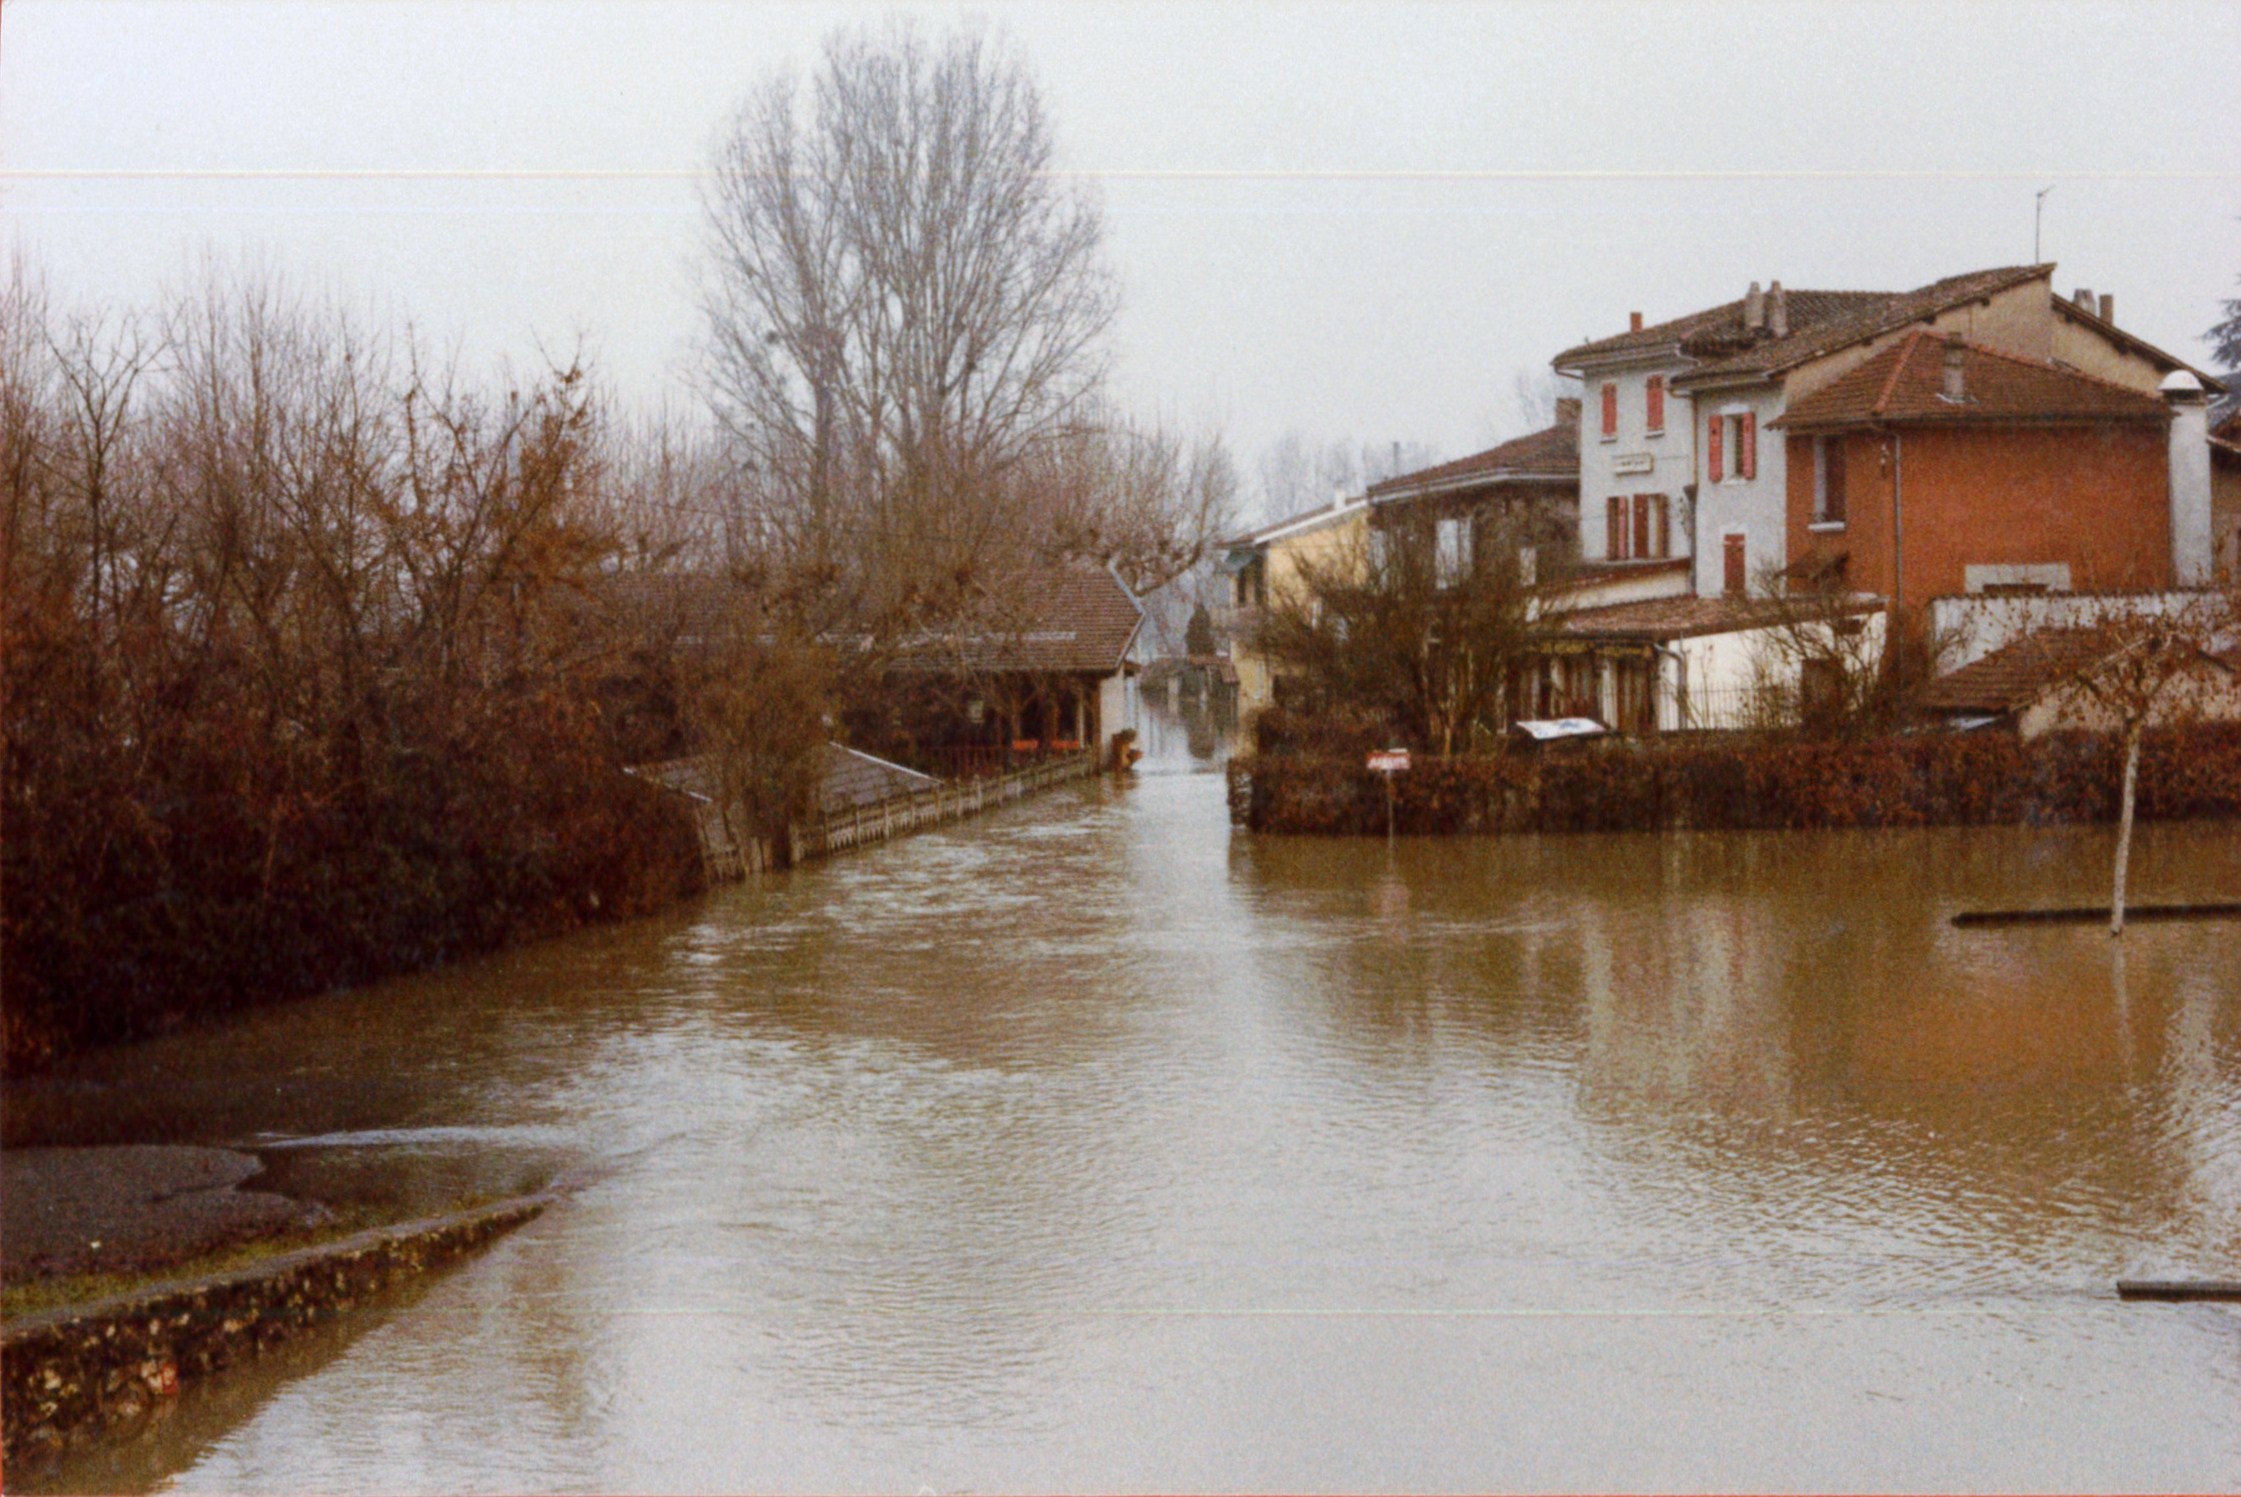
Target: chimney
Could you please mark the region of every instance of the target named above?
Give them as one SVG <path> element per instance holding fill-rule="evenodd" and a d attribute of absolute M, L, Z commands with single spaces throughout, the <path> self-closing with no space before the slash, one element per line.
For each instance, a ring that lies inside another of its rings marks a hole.
<path fill-rule="evenodd" d="M 1555 402 L 1555 423 L 1559 426 L 1576 426 L 1580 421 L 1582 402 L 1579 397 L 1558 397 Z"/>
<path fill-rule="evenodd" d="M 2182 368 L 2165 377 L 2159 389 L 2171 412 L 2168 440 L 2168 486 L 2173 583 L 2177 587 L 2206 587 L 2211 579 L 2213 544 L 2210 463 L 2207 427 L 2208 398 L 2198 378 Z"/>
<path fill-rule="evenodd" d="M 2102 321 L 2113 324 L 2114 318 L 2114 294 L 2104 293 L 2099 296 L 2099 316 Z"/>
<path fill-rule="evenodd" d="M 1629 332 L 1638 332 L 1642 330 L 1644 325 L 1644 314 L 1639 311 L 1632 311 L 1629 315 Z"/>
<path fill-rule="evenodd" d="M 1959 343 L 1949 343 L 1944 346 L 1943 363 L 1942 398 L 1951 403 L 1963 403 L 1967 398 L 1964 367 L 1964 349 Z"/>
<path fill-rule="evenodd" d="M 1771 283 L 1770 289 L 1769 324 L 1772 335 L 1777 339 L 1786 337 L 1788 333 L 1788 323 L 1786 294 L 1780 282 L 1776 280 Z"/>
<path fill-rule="evenodd" d="M 1764 297 L 1759 284 L 1755 280 L 1750 283 L 1744 300 L 1743 313 L 1743 323 L 1746 331 L 1756 331 L 1765 325 L 1765 310 Z"/>
<path fill-rule="evenodd" d="M 2074 292 L 2073 301 L 2074 305 L 2091 313 L 2094 308 L 2094 299 L 2093 294 L 2088 288 L 2080 287 Z"/>

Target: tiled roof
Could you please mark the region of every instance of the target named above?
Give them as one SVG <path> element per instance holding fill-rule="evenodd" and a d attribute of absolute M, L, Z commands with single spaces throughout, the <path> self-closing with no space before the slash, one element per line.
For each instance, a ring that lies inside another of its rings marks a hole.
<path fill-rule="evenodd" d="M 1683 354 L 1700 362 L 1672 382 L 1676 388 L 1774 374 L 1976 299 L 2034 280 L 2052 277 L 2052 264 L 1991 269 L 1950 277 L 1907 292 L 1786 291 L 1788 334 L 1776 339 L 1769 330 L 1744 328 L 1742 299 L 1641 330 L 1583 344 L 1556 357 L 1559 369 L 1584 360 L 1678 344 Z"/>
<path fill-rule="evenodd" d="M 1773 426 L 1801 429 L 1880 423 L 1979 424 L 1993 422 L 2104 421 L 2163 420 L 2168 411 L 2160 398 L 2056 365 L 2009 354 L 1923 329 L 1914 332 L 1824 388 L 1793 401 Z M 1964 399 L 1952 402 L 1943 395 L 1947 350 L 1959 350 Z"/>
<path fill-rule="evenodd" d="M 898 656 L 898 668 L 926 672 L 1085 673 L 1108 675 L 1122 669 L 1143 619 L 1137 600 L 1110 570 L 1085 566 L 1055 566 L 1030 573 L 1008 588 L 981 622 L 914 642 Z"/>
<path fill-rule="evenodd" d="M 1563 422 L 1504 443 L 1480 453 L 1394 477 L 1369 486 L 1367 493 L 1372 502 L 1387 502 L 1431 490 L 1464 486 L 1474 482 L 1577 478 L 1580 461 L 1577 420 Z"/>
<path fill-rule="evenodd" d="M 1694 564 L 1691 558 L 1684 556 L 1641 561 L 1584 561 L 1564 575 L 1546 582 L 1543 590 L 1561 591 L 1590 588 L 1619 580 L 1657 574 L 1691 572 Z"/>
<path fill-rule="evenodd" d="M 1772 598 L 1739 598 L 1684 595 L 1580 610 L 1560 615 L 1553 621 L 1560 634 L 1586 639 L 1617 640 L 1664 640 L 1748 630 L 1799 618 L 1800 603 L 1795 600 Z M 1883 601 L 1870 595 L 1857 595 L 1845 601 L 1840 610 L 1845 615 L 1863 615 L 1881 610 Z"/>
<path fill-rule="evenodd" d="M 936 778 L 836 743 L 825 743 L 823 774 L 820 790 L 820 807 L 827 815 L 928 789 L 940 783 Z"/>
<path fill-rule="evenodd" d="M 1748 333 L 1744 327 L 1744 299 L 1739 299 L 1627 333 L 1588 342 L 1563 351 L 1552 362 L 1559 369 L 1580 361 L 1677 346 L 1702 358 L 1741 350 L 1767 335 Z M 1785 291 L 1791 338 L 1802 336 L 1808 328 L 1857 315 L 1864 308 L 1889 302 L 1898 293 L 1875 291 L 1791 290 Z"/>
<path fill-rule="evenodd" d="M 2055 628 L 2035 631 L 1931 683 L 1922 696 L 1922 705 L 1934 711 L 2009 712 L 2029 705 L 2060 679 L 2073 674 L 2112 653 L 2107 636 L 2091 629 Z"/>

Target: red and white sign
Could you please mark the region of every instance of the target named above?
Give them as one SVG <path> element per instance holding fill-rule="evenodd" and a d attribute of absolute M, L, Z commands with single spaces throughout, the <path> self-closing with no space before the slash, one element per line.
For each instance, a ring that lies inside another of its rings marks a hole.
<path fill-rule="evenodd" d="M 1406 748 L 1370 752 L 1367 759 L 1367 768 L 1375 772 L 1389 774 L 1407 771 L 1410 767 L 1410 754 Z"/>

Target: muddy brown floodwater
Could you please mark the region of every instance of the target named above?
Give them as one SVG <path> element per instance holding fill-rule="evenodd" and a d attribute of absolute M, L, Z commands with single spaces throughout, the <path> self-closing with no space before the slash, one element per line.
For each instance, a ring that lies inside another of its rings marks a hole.
<path fill-rule="evenodd" d="M 2241 1275 L 2241 923 L 2138 926 L 2119 947 L 2091 928 L 1952 929 L 1957 908 L 2091 900 L 2111 846 L 2103 829 L 1418 841 L 1252 840 L 1226 825 L 1222 782 L 1195 735 L 1169 733 L 1136 784 L 1069 787 L 1015 810 L 711 897 L 682 912 L 94 1058 L 9 1098 L 10 1141 L 186 1140 L 260 1147 L 274 1172 L 435 1197 L 597 1164 L 598 1183 L 412 1299 L 231 1379 L 127 1448 L 79 1456 L 58 1482 L 234 1491 L 1179 1488 L 2230 1488 L 2241 1483 L 2241 1309 L 2116 1302 L 2120 1274 Z M 2136 897 L 2202 900 L 2241 892 L 2241 828 L 2146 826 L 2134 859 Z"/>

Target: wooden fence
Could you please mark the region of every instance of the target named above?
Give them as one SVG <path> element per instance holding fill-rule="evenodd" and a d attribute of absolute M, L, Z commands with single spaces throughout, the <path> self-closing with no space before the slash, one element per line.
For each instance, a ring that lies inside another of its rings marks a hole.
<path fill-rule="evenodd" d="M 714 797 L 692 786 L 692 781 L 705 778 L 690 761 L 648 767 L 640 772 L 693 799 L 705 868 L 710 882 L 723 882 L 882 841 L 1000 807 L 1053 784 L 1092 776 L 1099 768 L 1094 750 L 1045 757 L 1026 767 L 998 776 L 943 782 L 929 788 L 839 810 L 789 830 L 787 856 L 782 860 L 773 838 L 735 836 L 732 819 Z"/>

